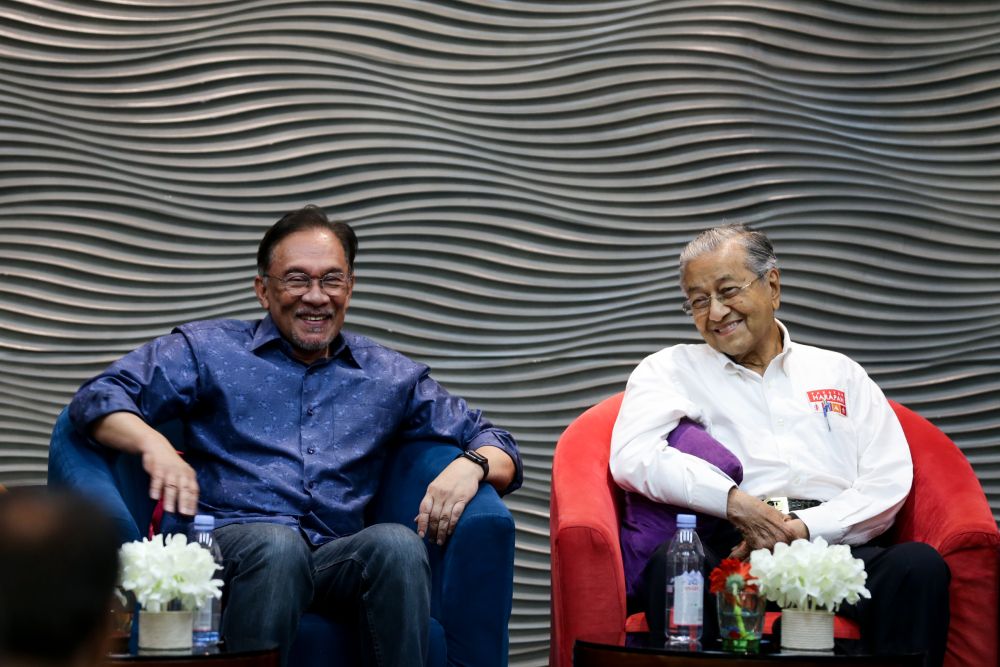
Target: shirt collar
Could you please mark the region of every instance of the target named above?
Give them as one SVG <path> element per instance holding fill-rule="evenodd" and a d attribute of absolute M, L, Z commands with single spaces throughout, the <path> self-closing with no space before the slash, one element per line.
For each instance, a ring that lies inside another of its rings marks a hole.
<path fill-rule="evenodd" d="M 291 346 L 284 338 L 269 314 L 259 322 L 251 342 L 251 350 L 256 353 L 263 348 L 272 344 L 277 345 L 291 358 Z M 359 368 L 362 367 L 352 352 L 347 337 L 341 331 L 331 344 L 331 353 L 325 361 L 342 358 Z"/>
<path fill-rule="evenodd" d="M 775 318 L 775 322 L 778 327 L 782 337 L 782 350 L 775 358 L 780 363 L 783 370 L 786 370 L 787 358 L 794 346 L 786 326 L 779 320 Z M 711 347 L 706 345 L 710 352 L 725 370 L 731 373 L 752 372 L 735 362 L 727 356 Z"/>

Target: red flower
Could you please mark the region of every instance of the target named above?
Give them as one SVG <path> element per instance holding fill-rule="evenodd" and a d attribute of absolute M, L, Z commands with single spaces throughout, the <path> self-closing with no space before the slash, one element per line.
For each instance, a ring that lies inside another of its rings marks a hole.
<path fill-rule="evenodd" d="M 710 593 L 731 592 L 732 583 L 738 583 L 738 589 L 742 590 L 744 587 L 757 588 L 752 584 L 747 585 L 747 581 L 750 577 L 750 564 L 734 558 L 725 558 L 710 574 Z M 740 578 L 735 582 L 729 578 L 735 576 Z"/>

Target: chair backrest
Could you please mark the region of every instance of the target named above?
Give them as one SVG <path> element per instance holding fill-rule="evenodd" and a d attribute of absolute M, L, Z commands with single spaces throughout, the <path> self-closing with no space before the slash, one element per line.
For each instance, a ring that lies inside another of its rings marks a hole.
<path fill-rule="evenodd" d="M 622 392 L 604 400 L 588 409 L 569 425 L 559 440 L 553 458 L 553 471 L 557 468 L 563 473 L 558 477 L 553 476 L 552 501 L 557 502 L 563 482 L 570 482 L 576 490 L 584 487 L 598 499 L 610 499 L 614 503 L 605 507 L 613 512 L 617 526 L 620 522 L 622 492 L 611 476 L 609 466 L 611 433 L 623 398 Z M 566 512 L 572 512 L 573 508 L 568 508 Z"/>
<path fill-rule="evenodd" d="M 897 516 L 892 531 L 895 541 L 922 541 L 933 545 L 940 551 L 948 551 L 947 537 L 954 534 L 954 521 L 950 526 L 939 520 L 928 520 L 932 517 L 942 518 L 954 508 L 959 508 L 962 525 L 977 524 L 982 531 L 989 533 L 996 532 L 996 523 L 976 474 L 964 454 L 940 429 L 923 417 L 895 401 L 889 401 L 902 427 L 909 446 L 913 463 L 913 482 L 910 494 Z"/>
<path fill-rule="evenodd" d="M 592 407 L 571 423 L 559 440 L 553 458 L 550 502 L 551 604 L 551 624 L 550 665 L 571 666 L 573 643 L 579 636 L 616 641 L 624 634 L 625 616 L 625 584 L 619 535 L 621 498 L 620 490 L 611 478 L 608 467 L 611 433 L 624 395 L 617 394 Z"/>

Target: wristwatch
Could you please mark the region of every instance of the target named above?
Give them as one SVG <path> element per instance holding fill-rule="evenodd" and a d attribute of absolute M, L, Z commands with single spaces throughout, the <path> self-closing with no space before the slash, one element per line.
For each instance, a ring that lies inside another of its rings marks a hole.
<path fill-rule="evenodd" d="M 473 450 L 464 450 L 455 458 L 465 458 L 477 464 L 482 468 L 484 473 L 483 480 L 487 479 L 489 472 L 489 463 L 486 457 Z"/>

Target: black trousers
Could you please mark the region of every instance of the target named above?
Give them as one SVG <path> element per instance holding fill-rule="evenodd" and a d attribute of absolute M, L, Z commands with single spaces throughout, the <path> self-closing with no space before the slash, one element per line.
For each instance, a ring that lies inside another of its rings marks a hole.
<path fill-rule="evenodd" d="M 893 545 L 872 544 L 852 547 L 852 554 L 863 561 L 868 575 L 866 585 L 872 596 L 853 605 L 842 605 L 836 614 L 857 622 L 861 631 L 863 652 L 874 654 L 925 652 L 927 667 L 939 667 L 943 660 L 949 620 L 949 592 L 950 572 L 942 557 L 930 545 L 912 542 Z M 638 593 L 629 603 L 629 613 L 645 612 L 652 636 L 663 637 L 665 630 L 666 580 L 666 551 L 669 544 L 664 542 L 656 551 L 644 570 L 637 586 Z M 712 647 L 718 638 L 715 597 L 708 592 L 707 576 L 742 538 L 729 523 L 724 523 L 704 542 L 706 579 L 702 646 Z"/>

